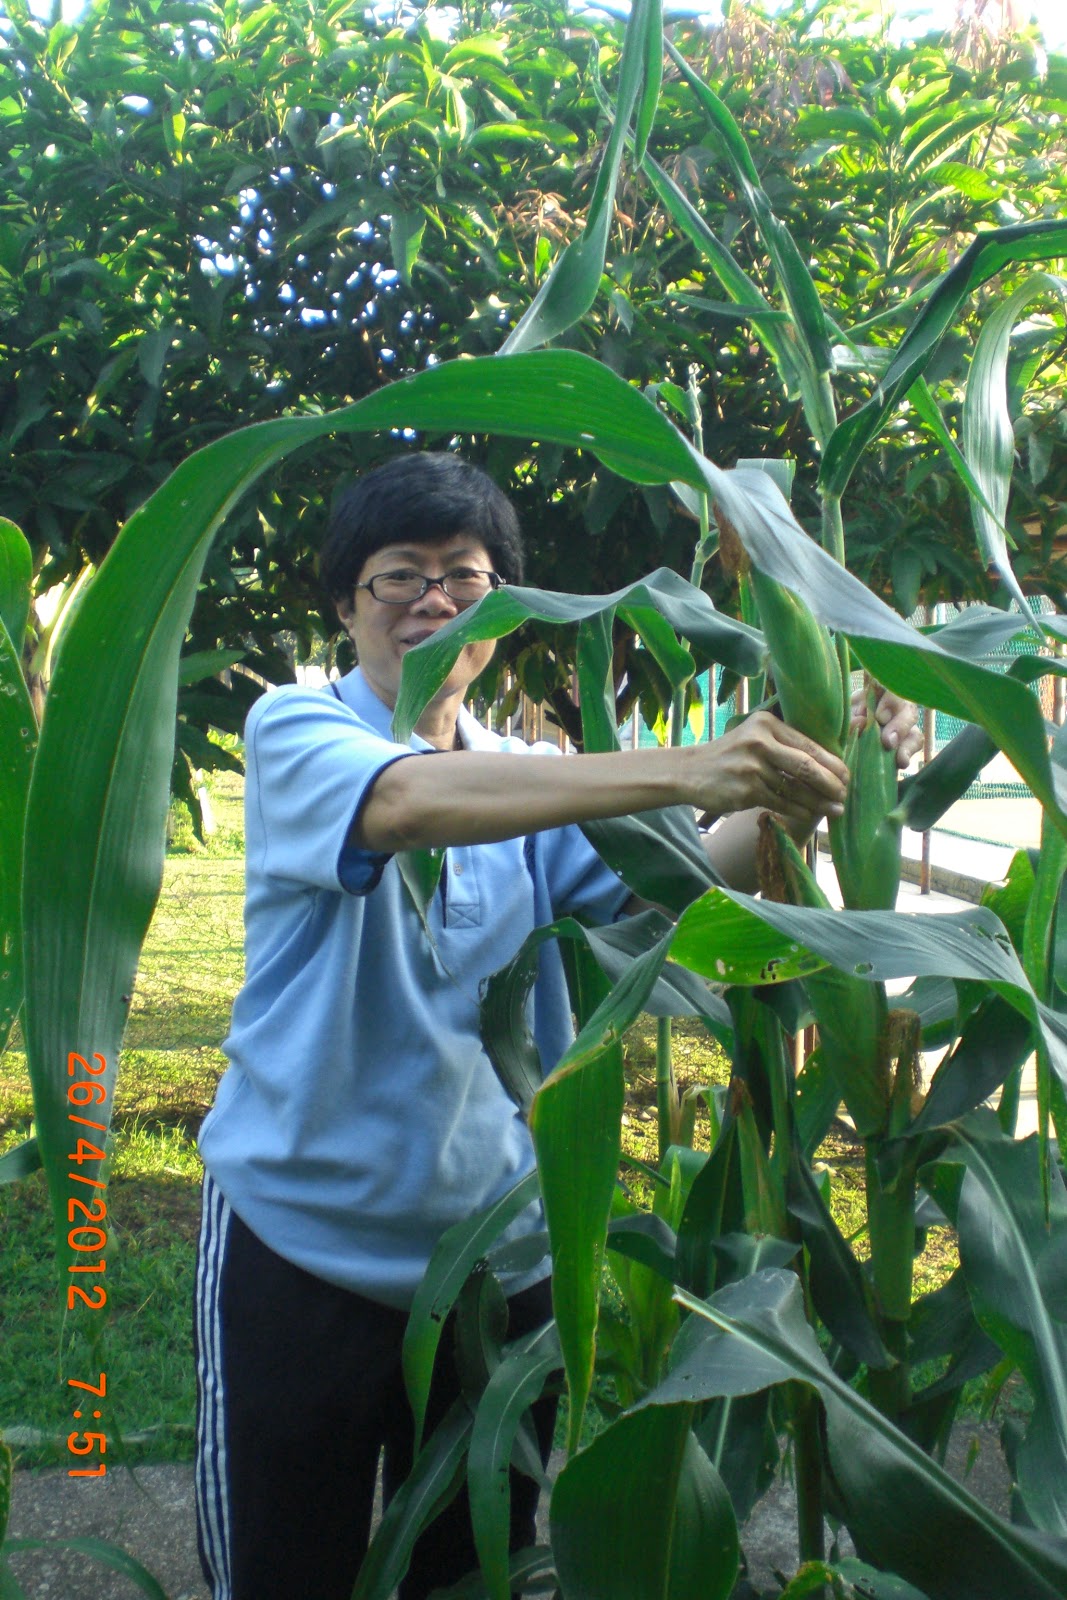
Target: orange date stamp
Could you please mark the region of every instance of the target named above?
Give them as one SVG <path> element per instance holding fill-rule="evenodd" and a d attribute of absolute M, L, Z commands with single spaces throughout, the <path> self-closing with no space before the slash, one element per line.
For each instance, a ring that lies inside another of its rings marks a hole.
<path fill-rule="evenodd" d="M 100 1310 L 108 1303 L 104 1283 L 90 1281 L 105 1274 L 108 1236 L 106 1227 L 107 1205 L 103 1193 L 107 1182 L 98 1175 L 107 1156 L 104 1147 L 74 1129 L 86 1128 L 107 1138 L 107 1123 L 99 1120 L 108 1092 L 100 1076 L 107 1070 L 104 1056 L 96 1052 L 90 1060 L 70 1051 L 66 1070 L 71 1081 L 67 1093 L 74 1149 L 68 1152 L 68 1162 L 79 1170 L 67 1172 L 69 1181 L 84 1186 L 67 1199 L 68 1247 L 78 1258 L 69 1265 L 68 1273 L 81 1275 L 67 1286 L 67 1308 L 73 1311 L 81 1302 L 91 1310 Z M 86 1457 L 98 1451 L 101 1457 L 106 1453 L 107 1441 L 104 1431 L 72 1431 L 66 1443 L 73 1456 Z M 100 1372 L 97 1384 L 68 1378 L 68 1386 L 87 1393 L 73 1413 L 74 1420 L 83 1420 L 82 1405 L 87 1406 L 89 1395 L 105 1400 L 107 1391 L 107 1374 Z M 106 1476 L 106 1464 L 102 1459 L 93 1467 L 70 1468 L 69 1476 L 98 1477 Z M 101 1419 L 101 1409 L 92 1408 L 92 1419 Z"/>

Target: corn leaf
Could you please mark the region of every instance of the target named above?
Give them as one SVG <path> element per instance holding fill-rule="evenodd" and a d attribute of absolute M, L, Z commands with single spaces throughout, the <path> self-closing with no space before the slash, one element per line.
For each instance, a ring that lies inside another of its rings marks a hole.
<path fill-rule="evenodd" d="M 993 565 L 1023 613 L 1040 634 L 1040 627 L 1017 581 L 1010 560 L 1004 526 L 1015 461 L 1014 425 L 1008 407 L 1008 364 L 1013 329 L 1025 305 L 1055 294 L 1062 302 L 1067 283 L 1046 273 L 1033 273 L 1004 302 L 998 302 L 987 315 L 973 352 L 962 412 L 963 449 L 974 474 L 983 488 L 983 500 L 972 496 L 970 502 L 979 548 L 986 564 Z"/>
<path fill-rule="evenodd" d="M 716 888 L 689 907 L 679 920 L 668 947 L 671 959 L 713 980 L 733 985 L 777 984 L 816 970 L 812 963 L 825 962 L 841 971 L 879 983 L 906 977 L 937 976 L 981 981 L 1043 1032 L 1056 1073 L 1067 1085 L 1067 1017 L 1051 1010 L 1035 996 L 1007 934 L 999 920 L 983 906 L 936 917 L 890 912 L 855 912 L 801 908 L 761 900 Z"/>
<path fill-rule="evenodd" d="M 615 691 L 613 673 L 613 628 L 615 613 L 614 607 L 606 607 L 593 615 L 585 617 L 578 624 L 576 643 L 576 665 L 584 751 L 589 753 L 613 751 L 620 748 L 615 712 Z"/>
<path fill-rule="evenodd" d="M 645 140 L 652 124 L 662 71 L 661 28 L 661 0 L 634 0 L 626 31 L 621 61 L 616 116 L 601 161 L 582 236 L 568 245 L 553 266 L 536 297 L 501 347 L 502 356 L 530 350 L 547 342 L 577 322 L 591 306 L 600 287 L 614 207 L 614 201 L 626 138 L 636 108 Z"/>
<path fill-rule="evenodd" d="M 957 1120 L 983 1103 L 1028 1056 L 1033 1047 L 1034 1029 L 1029 1019 L 998 996 L 992 996 L 982 1003 L 967 1019 L 954 1046 L 937 1067 L 920 1111 L 904 1133 L 906 1137 L 918 1137 Z"/>
<path fill-rule="evenodd" d="M 5 1152 L 0 1158 L 0 1183 L 17 1181 L 40 1169 L 42 1165 L 39 1147 L 35 1137 L 30 1137 Z"/>
<path fill-rule="evenodd" d="M 624 1089 L 621 1037 L 641 1010 L 667 958 L 665 939 L 632 963 L 625 975 L 595 1012 L 534 1099 L 529 1120 L 540 1173 L 542 1195 L 553 1255 L 553 1304 L 570 1394 L 569 1452 L 577 1448 L 585 1404 L 591 1389 L 603 1251 L 619 1159 Z"/>
<path fill-rule="evenodd" d="M 641 85 L 634 123 L 633 146 L 635 163 L 639 165 L 644 155 L 657 110 L 662 80 L 663 58 L 663 29 L 662 0 L 653 0 L 653 4 L 641 9 L 634 7 L 634 23 L 641 26 Z"/>
<path fill-rule="evenodd" d="M 991 671 L 943 650 L 935 637 L 922 634 L 892 610 L 800 530 L 768 474 L 748 471 L 726 474 L 708 471 L 709 486 L 735 527 L 754 564 L 801 597 L 818 620 L 847 638 L 856 656 L 878 681 L 918 704 L 939 709 L 985 728 L 1021 773 L 1043 805 L 1053 813 L 1060 831 L 1067 831 L 1067 819 L 1062 806 L 1067 787 L 1050 764 L 1044 726 L 1037 700 L 1016 677 Z"/>
<path fill-rule="evenodd" d="M 588 929 L 569 917 L 532 931 L 510 963 L 491 976 L 485 984 L 480 1009 L 480 1030 L 484 1046 L 503 1086 L 525 1116 L 543 1080 L 542 1062 L 528 1022 L 528 1002 L 539 971 L 541 947 L 554 938 L 586 949 L 612 981 L 620 981 L 634 960 L 661 941 L 671 924 L 660 914 L 653 911 L 630 917 L 616 925 L 602 929 Z M 643 998 L 642 1009 L 658 1016 L 700 1016 L 721 1033 L 730 1020 L 724 1004 L 698 976 L 668 963 Z M 588 1019 L 575 1004 L 572 991 L 572 1004 L 583 1024 Z"/>
<path fill-rule="evenodd" d="M 658 568 L 646 578 L 606 595 L 580 596 L 519 586 L 502 586 L 450 621 L 404 656 L 401 687 L 393 720 L 394 737 L 405 742 L 423 709 L 446 679 L 467 642 L 505 637 L 528 620 L 591 626 L 579 638 L 585 648 L 590 694 L 604 696 L 599 673 L 608 671 L 603 654 L 610 635 L 610 619 L 616 615 L 643 638 L 673 681 L 693 671 L 690 653 L 668 645 L 664 630 L 665 622 L 706 656 L 746 675 L 761 670 L 761 641 L 756 631 L 716 610 L 708 597 L 667 568 Z M 611 747 L 606 705 L 602 719 L 598 712 L 593 735 Z M 546 360 L 536 355 L 521 360 Z M 656 409 L 642 400 L 650 413 Z"/>
<path fill-rule="evenodd" d="M 509 1470 L 517 1433 L 527 1408 L 538 1398 L 549 1375 L 563 1364 L 555 1328 L 552 1323 L 519 1341 L 508 1351 L 488 1381 L 475 1415 L 468 1453 L 468 1490 L 475 1545 L 490 1600 L 509 1600 L 511 1589 L 509 1578 L 510 1496 Z"/>
<path fill-rule="evenodd" d="M 1037 1527 L 1067 1539 L 1067 1189 L 1057 1165 L 1051 1167 L 1050 1210 L 1046 1218 L 1037 1138 L 1018 1141 L 1005 1136 L 991 1114 L 985 1112 L 957 1126 L 949 1155 L 935 1166 L 931 1190 L 958 1230 L 962 1268 L 978 1321 L 985 1332 L 1022 1372 L 1033 1395 L 1034 1409 L 1015 1463 L 1018 1485 L 1029 1519 Z"/>
<path fill-rule="evenodd" d="M 7 518 L 0 517 L 0 621 L 4 625 L 16 655 L 20 655 L 29 612 L 33 565 L 31 547 L 19 528 Z"/>
<path fill-rule="evenodd" d="M 550 1516 L 551 1536 L 562 1594 L 571 1600 L 726 1600 L 734 1585 L 738 1562 L 737 1524 L 726 1488 L 691 1432 L 691 1408 L 683 1405 L 625 1413 L 561 1470 L 553 1492 Z"/>
<path fill-rule="evenodd" d="M 1006 1594 L 1026 1594 L 1029 1600 L 1054 1600 L 1067 1584 L 1067 1543 L 1014 1525 L 991 1512 L 829 1368 L 805 1317 L 801 1286 L 794 1274 L 774 1268 L 725 1288 L 705 1303 L 679 1290 L 676 1298 L 693 1313 L 678 1340 L 671 1376 L 642 1402 L 643 1406 L 695 1403 L 722 1394 L 747 1394 L 793 1378 L 815 1386 L 825 1406 L 829 1457 L 843 1517 L 862 1559 L 900 1575 L 934 1600 L 1002 1600 Z M 700 1320 L 713 1324 L 716 1332 L 701 1338 Z"/>
<path fill-rule="evenodd" d="M 150 1571 L 119 1545 L 93 1536 L 42 1539 L 10 1538 L 3 1547 L 4 1552 L 14 1554 L 32 1550 L 66 1550 L 90 1558 L 123 1577 L 150 1600 L 168 1600 L 166 1592 Z"/>
<path fill-rule="evenodd" d="M 954 266 L 938 280 L 897 351 L 874 396 L 838 425 L 827 444 L 820 473 L 820 483 L 825 495 L 841 497 L 862 454 L 926 368 L 955 319 L 957 311 L 971 293 L 1005 267 L 1058 258 L 1067 251 L 1067 224 L 1054 218 L 989 230 L 978 235 Z"/>
<path fill-rule="evenodd" d="M 415 1452 L 419 1451 L 435 1361 L 444 1323 L 471 1271 L 506 1227 L 538 1197 L 537 1173 L 530 1173 L 493 1205 L 469 1220 L 454 1225 L 442 1235 L 416 1292 L 404 1335 L 402 1358 L 405 1383 L 415 1422 Z"/>
<path fill-rule="evenodd" d="M 0 1055 L 22 1003 L 24 985 L 20 864 L 22 856 L 28 792 L 37 737 L 36 720 L 18 656 L 4 621 L 0 617 L 0 751 L 4 752 L 0 768 Z M 8 614 L 18 627 L 17 607 L 8 606 Z"/>
<path fill-rule="evenodd" d="M 699 77 L 669 39 L 665 43 L 672 60 L 694 92 L 720 141 L 720 148 L 745 199 L 748 209 L 775 269 L 776 277 L 792 317 L 791 337 L 801 348 L 806 380 L 804 392 L 805 412 L 816 439 L 824 444 L 835 422 L 829 392 L 820 388 L 819 379 L 831 370 L 832 356 L 823 309 L 810 272 L 788 230 L 773 211 L 742 132 L 725 103 Z"/>
<path fill-rule="evenodd" d="M 787 1208 L 798 1224 L 809 1259 L 810 1292 L 817 1313 L 834 1338 L 859 1361 L 870 1367 L 884 1369 L 891 1365 L 891 1358 L 881 1339 L 859 1263 L 840 1232 L 809 1165 L 794 1144 L 791 1151 L 787 1179 Z"/>
<path fill-rule="evenodd" d="M 788 314 L 776 310 L 762 294 L 757 284 L 746 274 L 729 249 L 715 234 L 678 184 L 646 153 L 641 167 L 675 225 L 702 254 L 715 273 L 725 293 L 748 314 L 754 336 L 761 342 L 776 365 L 787 396 L 794 399 L 808 396 L 815 378 L 792 336 L 792 329 L 781 325 L 791 321 Z"/>
<path fill-rule="evenodd" d="M 469 1445 L 473 1419 L 465 1402 L 457 1399 L 415 1461 L 411 1471 L 386 1508 L 359 1571 L 351 1600 L 388 1600 L 407 1571 L 413 1546 L 420 1533 L 454 1497 L 462 1482 L 464 1457 Z"/>

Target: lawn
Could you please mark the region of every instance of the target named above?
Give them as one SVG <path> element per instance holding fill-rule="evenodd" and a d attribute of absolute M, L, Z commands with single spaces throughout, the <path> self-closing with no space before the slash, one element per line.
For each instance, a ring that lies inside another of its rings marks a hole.
<path fill-rule="evenodd" d="M 105 1426 L 113 1459 L 122 1442 L 133 1460 L 178 1460 L 191 1457 L 194 1399 L 190 1325 L 201 1170 L 194 1139 L 226 1062 L 220 1048 L 243 969 L 241 782 L 223 772 L 212 787 L 219 830 L 204 850 L 182 826 L 167 858 L 162 893 L 142 959 L 120 1066 L 115 1105 L 113 1166 L 108 1195 L 107 1312 L 64 1318 L 51 1253 L 50 1222 L 43 1174 L 0 1189 L 0 1425 L 21 1466 L 66 1464 L 72 1405 L 65 1379 L 109 1377 Z M 636 1027 L 627 1045 L 628 1097 L 623 1139 L 629 1155 L 655 1161 L 654 1024 Z M 831 1170 L 835 1213 L 845 1235 L 857 1235 L 862 1255 L 862 1153 L 839 1129 L 819 1155 Z M 0 1151 L 28 1136 L 32 1105 L 24 1058 L 16 1042 L 0 1062 Z M 698 1023 L 676 1023 L 675 1063 L 681 1085 L 727 1080 L 729 1064 Z M 953 1242 L 936 1229 L 919 1264 L 919 1282 L 926 1288 L 942 1280 L 954 1262 Z M 698 1124 L 697 1143 L 706 1143 L 706 1125 Z"/>
<path fill-rule="evenodd" d="M 120 1065 L 115 1101 L 113 1163 L 108 1195 L 107 1312 L 64 1319 L 51 1253 L 50 1220 L 43 1174 L 0 1188 L 0 1279 L 5 1286 L 0 1312 L 0 1424 L 21 1465 L 66 1463 L 72 1406 L 65 1380 L 108 1374 L 106 1425 L 112 1457 L 121 1437 L 136 1460 L 174 1460 L 191 1456 L 195 1390 L 191 1354 L 191 1311 L 201 1168 L 194 1141 L 226 1061 L 220 1048 L 243 969 L 241 784 L 234 775 L 221 774 L 212 792 L 219 828 L 207 851 L 196 848 L 190 830 L 179 826 L 177 846 L 167 857 L 163 889 L 142 958 Z M 24 1057 L 16 1047 L 0 1060 L 0 1150 L 28 1136 L 32 1103 Z M 101 1335 L 97 1351 L 89 1343 L 88 1330 Z"/>

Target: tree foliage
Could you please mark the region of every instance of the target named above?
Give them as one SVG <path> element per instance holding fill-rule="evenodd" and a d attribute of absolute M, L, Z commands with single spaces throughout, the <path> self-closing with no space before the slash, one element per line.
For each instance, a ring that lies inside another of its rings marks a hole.
<path fill-rule="evenodd" d="M 622 34 L 615 24 L 576 18 L 559 0 L 494 9 L 417 7 L 375 21 L 355 1 L 96 0 L 77 25 L 35 20 L 21 0 L 7 0 L 0 26 L 0 348 L 2 356 L 0 506 L 28 532 L 43 586 L 100 560 L 124 520 L 188 452 L 238 423 L 339 406 L 439 359 L 495 351 L 527 306 L 559 249 L 579 232 L 609 124 L 599 85 L 614 86 Z M 929 284 L 980 227 L 1062 211 L 1067 64 L 1044 61 L 1033 40 L 930 39 L 913 48 L 855 34 L 850 8 L 797 6 L 774 20 L 735 5 L 719 29 L 677 24 L 674 41 L 723 98 L 754 143 L 764 190 L 812 259 L 860 400 Z M 803 420 L 746 321 L 729 308 L 643 178 L 627 177 L 618 194 L 601 294 L 591 316 L 565 337 L 639 385 L 699 373 L 717 461 L 772 454 L 798 457 L 798 512 L 811 516 L 816 462 Z M 386 446 L 346 442 L 283 465 L 235 510 L 207 566 L 189 650 L 236 649 L 270 680 L 335 632 L 314 583 L 313 561 L 333 483 L 404 440 Z M 661 562 L 680 567 L 692 528 L 665 490 L 638 491 L 574 451 L 500 441 L 467 443 L 516 496 L 530 536 L 532 573 L 548 587 L 606 591 Z M 897 427 L 852 486 L 850 562 L 901 601 L 993 592 L 972 554 L 965 498 L 918 428 Z M 1060 582 L 1064 417 L 1054 325 L 1039 320 L 1018 358 L 1020 471 L 1008 523 L 1040 528 L 1017 567 L 1032 584 Z M 769 268 L 691 91 L 669 62 L 650 149 L 760 284 Z M 524 636 L 512 647 L 532 690 L 553 693 L 564 713 L 568 662 L 552 635 Z M 208 682 L 187 702 L 187 723 L 238 729 L 249 695 Z M 974 330 L 961 323 L 931 377 L 951 419 Z M 646 689 L 661 689 L 654 667 L 620 642 L 619 665 Z M 190 733 L 190 756 L 211 757 Z M 1020 398 L 1038 377 L 1038 403 Z"/>

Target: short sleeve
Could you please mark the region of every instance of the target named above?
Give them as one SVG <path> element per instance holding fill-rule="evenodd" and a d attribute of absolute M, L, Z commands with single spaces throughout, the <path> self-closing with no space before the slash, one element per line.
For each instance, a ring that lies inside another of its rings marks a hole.
<path fill-rule="evenodd" d="M 632 896 L 632 891 L 601 859 L 578 826 L 571 825 L 532 836 L 533 850 L 540 860 L 551 903 L 553 917 L 578 915 L 591 924 L 603 926 L 615 920 Z"/>
<path fill-rule="evenodd" d="M 248 767 L 246 783 L 246 817 L 248 860 L 267 876 L 321 888 L 366 894 L 376 886 L 389 855 L 362 849 L 353 840 L 354 825 L 374 783 L 385 767 L 416 752 L 392 742 L 364 725 L 345 704 L 316 690 L 284 688 L 265 695 L 251 711 L 246 728 Z"/>

